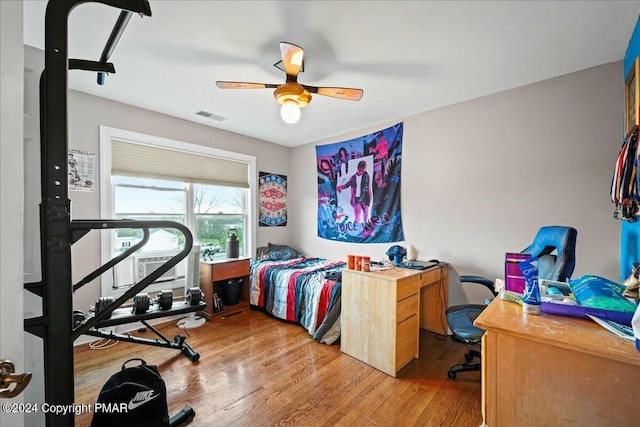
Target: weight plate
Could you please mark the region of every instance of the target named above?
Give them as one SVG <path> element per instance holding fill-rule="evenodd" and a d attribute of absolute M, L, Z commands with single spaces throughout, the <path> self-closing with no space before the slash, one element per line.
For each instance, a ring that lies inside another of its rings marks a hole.
<path fill-rule="evenodd" d="M 96 302 L 94 309 L 96 315 L 102 311 L 107 307 L 113 302 L 113 297 L 100 297 Z"/>
<path fill-rule="evenodd" d="M 76 328 L 82 324 L 85 320 L 85 314 L 81 311 L 77 310 L 73 310 L 73 327 Z"/>
<path fill-rule="evenodd" d="M 188 304 L 191 305 L 198 305 L 200 301 L 201 301 L 203 296 L 201 291 L 200 288 L 189 288 L 186 299 Z"/>
<path fill-rule="evenodd" d="M 133 301 L 133 308 L 132 312 L 135 314 L 142 314 L 146 312 L 149 308 L 150 304 L 150 298 L 148 294 L 144 293 L 142 294 L 138 294 L 134 296 Z"/>
<path fill-rule="evenodd" d="M 171 308 L 172 307 L 173 299 L 173 292 L 170 290 L 164 290 L 160 292 L 159 291 L 157 302 L 158 305 L 161 310 L 167 310 Z"/>

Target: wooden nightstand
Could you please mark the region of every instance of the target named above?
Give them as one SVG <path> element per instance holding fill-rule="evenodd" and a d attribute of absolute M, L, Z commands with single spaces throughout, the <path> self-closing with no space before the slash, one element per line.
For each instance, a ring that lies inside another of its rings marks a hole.
<path fill-rule="evenodd" d="M 228 258 L 211 261 L 200 261 L 200 287 L 204 294 L 204 299 L 207 304 L 206 309 L 202 312 L 208 320 L 215 316 L 219 316 L 223 317 L 248 311 L 249 307 L 250 267 L 250 257 L 244 258 Z M 220 298 L 221 294 L 221 288 L 229 279 L 242 279 L 239 303 L 235 305 L 225 306 L 222 312 L 214 312 L 213 295 L 215 292 Z"/>

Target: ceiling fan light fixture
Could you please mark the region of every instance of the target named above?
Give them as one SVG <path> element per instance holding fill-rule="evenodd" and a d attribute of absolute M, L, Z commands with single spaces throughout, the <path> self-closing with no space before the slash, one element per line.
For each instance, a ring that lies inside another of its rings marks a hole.
<path fill-rule="evenodd" d="M 293 124 L 297 123 L 300 118 L 301 114 L 301 110 L 296 101 L 292 100 L 287 100 L 282 103 L 282 105 L 280 110 L 280 114 L 283 121 L 288 124 Z"/>
<path fill-rule="evenodd" d="M 273 96 L 281 106 L 281 118 L 287 123 L 292 124 L 298 121 L 301 114 L 300 110 L 308 105 L 312 98 L 312 93 L 335 98 L 358 101 L 362 98 L 363 90 L 359 89 L 340 87 L 320 87 L 304 85 L 297 82 L 297 78 L 304 66 L 304 52 L 301 47 L 288 42 L 279 42 L 282 60 L 273 65 L 286 72 L 286 81 L 282 84 L 258 83 L 227 81 L 216 81 L 216 85 L 222 89 L 274 89 Z"/>
<path fill-rule="evenodd" d="M 299 96 L 303 94 L 305 90 L 303 86 L 295 82 L 287 82 L 279 86 L 275 89 L 274 94 L 275 99 L 281 104 L 288 100 L 292 100 L 296 101 Z"/>

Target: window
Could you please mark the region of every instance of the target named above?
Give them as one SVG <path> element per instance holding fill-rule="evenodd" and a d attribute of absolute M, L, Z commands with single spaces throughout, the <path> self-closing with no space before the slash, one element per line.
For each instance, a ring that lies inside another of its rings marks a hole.
<path fill-rule="evenodd" d="M 101 126 L 101 185 L 101 204 L 102 218 L 175 221 L 188 226 L 195 241 L 201 245 L 201 252 L 212 258 L 224 258 L 226 241 L 230 234 L 236 234 L 240 243 L 240 256 L 250 253 L 254 246 L 254 207 L 251 202 L 255 193 L 255 157 L 247 156 Z M 151 229 L 148 243 L 134 255 L 119 264 L 111 273 L 102 276 L 102 296 L 118 295 L 143 276 L 137 277 L 136 263 L 143 259 L 147 262 L 155 262 L 180 251 L 184 245 L 184 235 L 175 229 Z M 102 243 L 103 263 L 138 243 L 144 237 L 141 229 L 116 229 L 104 233 L 109 235 Z M 186 260 L 176 266 L 177 270 L 163 276 L 164 283 L 150 285 L 144 292 L 184 286 Z"/>
<path fill-rule="evenodd" d="M 194 235 L 201 244 L 201 253 L 206 253 L 208 257 L 219 258 L 225 257 L 226 251 L 226 240 L 234 231 L 239 241 L 239 255 L 244 257 L 244 239 L 246 218 L 244 214 L 246 191 L 239 188 L 221 187 L 194 184 L 193 189 L 193 207 L 195 230 Z"/>
<path fill-rule="evenodd" d="M 187 219 L 186 201 L 188 196 L 186 183 L 126 177 L 112 175 L 111 182 L 111 188 L 113 196 L 113 211 L 111 217 L 117 219 L 150 220 L 159 220 L 174 221 L 189 226 Z M 149 241 L 138 253 L 159 252 L 179 252 L 184 244 L 184 236 L 176 230 L 169 229 L 165 230 L 151 229 Z M 142 229 L 114 229 L 115 236 L 114 255 L 123 252 L 139 242 L 143 237 Z"/>
<path fill-rule="evenodd" d="M 115 219 L 158 220 L 174 221 L 186 225 L 192 232 L 194 238 L 201 246 L 201 253 L 206 252 L 209 258 L 224 258 L 226 241 L 230 233 L 236 234 L 240 243 L 240 256 L 244 255 L 243 235 L 247 218 L 245 212 L 246 188 L 205 185 L 185 182 L 135 178 L 120 176 L 112 176 L 113 208 Z M 151 230 L 149 241 L 139 252 L 159 252 L 178 251 L 183 247 L 184 237 L 181 233 L 156 230 Z M 116 229 L 115 234 L 115 253 L 121 253 L 140 241 L 143 236 L 142 230 L 132 229 Z"/>

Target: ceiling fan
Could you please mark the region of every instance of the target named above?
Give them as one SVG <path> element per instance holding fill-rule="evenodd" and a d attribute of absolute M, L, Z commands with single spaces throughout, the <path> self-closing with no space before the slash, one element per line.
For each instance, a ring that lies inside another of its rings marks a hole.
<path fill-rule="evenodd" d="M 277 102 L 281 104 L 281 117 L 287 123 L 292 124 L 298 121 L 301 114 L 300 109 L 306 107 L 311 100 L 311 93 L 347 100 L 358 101 L 363 97 L 363 89 L 335 87 L 320 87 L 304 85 L 297 82 L 297 77 L 303 68 L 303 58 L 304 50 L 299 46 L 286 42 L 280 42 L 280 47 L 282 58 L 281 62 L 286 74 L 286 82 L 282 84 L 252 83 L 248 82 L 216 81 L 218 87 L 224 89 L 261 89 L 268 88 L 275 89 L 274 96 Z M 280 60 L 275 66 L 279 68 Z"/>

